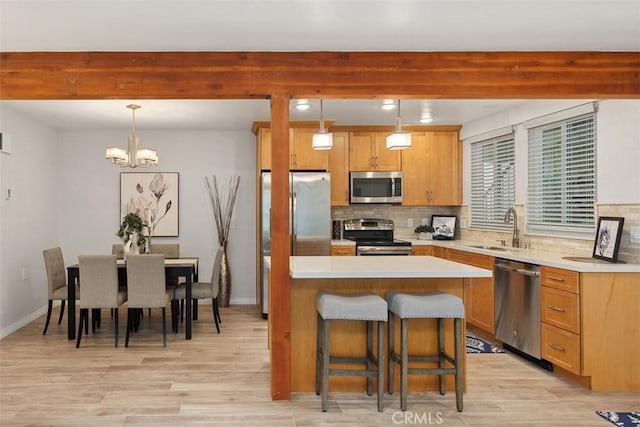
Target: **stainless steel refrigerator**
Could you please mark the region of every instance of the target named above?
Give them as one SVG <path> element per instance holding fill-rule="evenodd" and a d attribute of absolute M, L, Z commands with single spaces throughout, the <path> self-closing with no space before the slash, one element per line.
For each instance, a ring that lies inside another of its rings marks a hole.
<path fill-rule="evenodd" d="M 291 254 L 299 256 L 318 255 L 330 255 L 331 231 L 330 194 L 330 174 L 325 172 L 290 172 L 290 199 L 289 204 L 290 222 Z M 262 255 L 260 259 L 261 284 L 260 297 L 263 317 L 268 315 L 268 275 L 263 256 L 271 256 L 271 235 L 270 231 L 271 211 L 271 172 L 263 172 L 261 176 L 261 228 L 261 241 Z"/>

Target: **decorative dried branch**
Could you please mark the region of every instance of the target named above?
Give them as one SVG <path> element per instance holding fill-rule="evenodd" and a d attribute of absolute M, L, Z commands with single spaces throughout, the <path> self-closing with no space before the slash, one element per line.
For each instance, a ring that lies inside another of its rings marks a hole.
<path fill-rule="evenodd" d="M 205 177 L 205 181 L 207 185 L 209 195 L 212 206 L 217 229 L 219 243 L 222 244 L 228 240 L 232 216 L 239 184 L 240 177 L 235 175 L 230 177 L 225 185 L 219 189 L 217 177 L 214 175 L 211 177 Z"/>

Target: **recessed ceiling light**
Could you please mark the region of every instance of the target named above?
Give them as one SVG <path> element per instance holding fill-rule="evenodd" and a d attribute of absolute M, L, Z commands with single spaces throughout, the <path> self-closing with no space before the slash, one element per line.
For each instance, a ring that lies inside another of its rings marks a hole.
<path fill-rule="evenodd" d="M 296 105 L 295 107 L 296 109 L 301 111 L 305 111 L 311 108 L 311 104 L 307 101 L 309 100 L 299 100 Z"/>
<path fill-rule="evenodd" d="M 394 100 L 384 100 L 383 103 L 380 108 L 381 108 L 386 111 L 388 111 L 392 110 L 396 108 L 396 104 Z"/>

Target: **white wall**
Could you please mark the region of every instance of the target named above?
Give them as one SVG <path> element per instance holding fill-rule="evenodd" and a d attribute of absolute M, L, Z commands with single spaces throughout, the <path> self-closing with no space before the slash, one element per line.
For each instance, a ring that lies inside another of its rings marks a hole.
<path fill-rule="evenodd" d="M 59 187 L 56 163 L 57 159 L 56 148 L 57 135 L 55 131 L 5 107 L 0 105 L 0 128 L 4 134 L 10 134 L 12 141 L 12 154 L 0 154 L 3 196 L 0 205 L 0 234 L 1 238 L 0 275 L 0 338 L 10 334 L 46 311 L 47 288 L 42 249 L 59 245 L 58 234 L 58 203 Z M 11 188 L 11 200 L 5 200 L 4 193 L 7 188 Z"/>
<path fill-rule="evenodd" d="M 142 147 L 156 148 L 159 156 L 159 166 L 146 169 L 119 168 L 103 158 L 107 146 L 125 146 L 129 131 L 62 131 L 58 146 L 62 152 L 59 161 L 60 189 L 58 203 L 60 242 L 68 261 L 76 261 L 79 254 L 110 252 L 112 243 L 122 243 L 116 235 L 120 221 L 120 172 L 149 172 L 158 171 L 179 173 L 179 237 L 153 237 L 155 243 L 179 243 L 182 256 L 196 256 L 200 258 L 200 278 L 209 280 L 212 269 L 214 251 L 217 246 L 217 233 L 204 178 L 214 174 L 225 181 L 231 174 L 241 175 L 229 239 L 229 255 L 232 277 L 231 304 L 255 304 L 255 136 L 249 131 L 171 131 L 137 132 Z"/>
<path fill-rule="evenodd" d="M 597 189 L 598 195 L 597 204 L 640 203 L 640 100 L 605 100 L 599 102 L 599 109 L 597 117 L 597 164 L 598 178 Z M 540 100 L 526 103 L 526 106 L 518 106 L 484 118 L 463 124 L 461 131 L 461 140 L 467 138 L 507 126 L 516 125 L 515 141 L 516 171 L 516 204 L 526 204 L 527 164 L 527 131 L 520 123 L 531 119 L 583 104 L 588 100 Z M 467 206 L 470 202 L 470 144 L 465 142 L 463 146 L 463 203 Z"/>
<path fill-rule="evenodd" d="M 105 147 L 115 145 L 125 147 L 129 130 L 117 131 L 57 131 L 10 109 L 5 105 L 0 105 L 0 130 L 12 137 L 13 154 L 0 154 L 1 189 L 11 186 L 12 198 L 8 202 L 2 197 L 0 213 L 0 339 L 46 312 L 47 288 L 42 249 L 56 246 L 62 247 L 66 265 L 76 263 L 79 253 L 110 253 L 112 243 L 121 243 L 116 235 L 120 222 L 119 173 L 134 170 L 119 168 L 103 158 Z M 229 240 L 229 254 L 232 276 L 231 304 L 255 304 L 255 138 L 248 128 L 244 131 L 172 131 L 138 132 L 142 146 L 158 149 L 161 164 L 155 168 L 135 170 L 140 172 L 166 171 L 179 173 L 179 237 L 155 237 L 154 242 L 180 242 L 182 255 L 200 257 L 200 278 L 210 280 L 214 251 L 217 246 L 217 233 L 203 177 L 215 174 L 224 181 L 231 175 L 241 175 Z M 27 278 L 22 281 L 23 269 Z"/>

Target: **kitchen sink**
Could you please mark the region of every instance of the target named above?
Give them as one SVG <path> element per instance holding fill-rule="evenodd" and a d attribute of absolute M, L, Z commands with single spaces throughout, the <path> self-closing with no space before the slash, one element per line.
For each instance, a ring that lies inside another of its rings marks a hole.
<path fill-rule="evenodd" d="M 496 246 L 486 245 L 470 245 L 470 247 L 481 249 L 492 250 L 501 251 L 505 251 L 509 248 L 505 247 Z"/>

